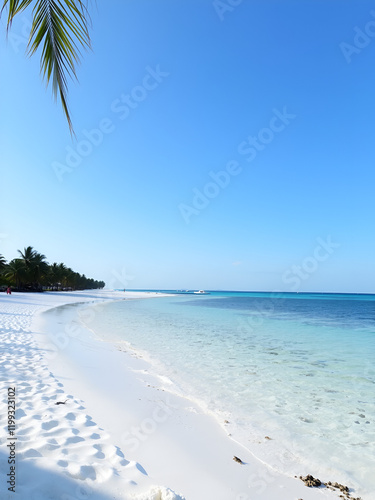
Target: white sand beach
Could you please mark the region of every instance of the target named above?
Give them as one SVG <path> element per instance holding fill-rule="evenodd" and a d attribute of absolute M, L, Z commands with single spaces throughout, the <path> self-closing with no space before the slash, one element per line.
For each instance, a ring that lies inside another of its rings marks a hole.
<path fill-rule="evenodd" d="M 99 340 L 77 321 L 77 314 L 93 315 L 91 305 L 102 301 L 147 298 L 157 301 L 156 294 L 126 292 L 88 291 L 34 294 L 18 293 L 0 295 L 0 333 L 1 351 L 0 364 L 1 410 L 0 471 L 0 498 L 23 500 L 123 500 L 127 499 L 150 500 L 306 500 L 339 498 L 340 492 L 321 488 L 307 488 L 301 480 L 278 473 L 264 462 L 257 459 L 250 450 L 230 437 L 226 425 L 207 413 L 193 401 L 177 396 L 168 390 L 171 381 L 151 375 L 148 362 L 131 351 Z M 15 389 L 15 429 L 12 436 L 6 417 L 12 418 L 12 404 L 8 405 L 8 396 Z M 234 456 L 239 457 L 243 463 L 233 460 Z M 52 308 L 51 314 L 40 314 Z"/>

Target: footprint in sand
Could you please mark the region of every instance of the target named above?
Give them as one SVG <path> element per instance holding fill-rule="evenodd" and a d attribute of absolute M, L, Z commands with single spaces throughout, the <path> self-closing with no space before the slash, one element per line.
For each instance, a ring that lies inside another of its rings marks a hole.
<path fill-rule="evenodd" d="M 31 458 L 42 457 L 43 455 L 38 451 L 32 448 L 29 449 L 23 453 L 23 458 Z"/>
<path fill-rule="evenodd" d="M 68 467 L 69 464 L 70 463 L 64 460 L 59 460 L 57 463 L 59 466 L 64 468 Z"/>
<path fill-rule="evenodd" d="M 105 459 L 105 455 L 101 450 L 101 445 L 94 445 L 94 448 L 98 450 L 94 455 L 96 458 L 101 459 Z"/>
<path fill-rule="evenodd" d="M 78 425 L 85 423 L 87 419 L 87 416 L 79 413 L 68 412 L 65 416 L 66 419 L 73 422 L 73 421 Z"/>
<path fill-rule="evenodd" d="M 31 390 L 32 390 L 32 386 L 28 383 L 26 382 L 22 382 L 18 384 L 18 392 L 21 393 L 27 392 Z"/>
<path fill-rule="evenodd" d="M 70 476 L 76 479 L 84 480 L 88 479 L 95 480 L 97 479 L 97 475 L 94 467 L 90 465 L 81 465 L 77 463 L 70 463 L 69 465 L 68 463 L 67 472 L 68 470 Z"/>
<path fill-rule="evenodd" d="M 92 447 L 98 451 L 94 455 L 96 458 L 101 459 L 108 461 L 115 467 L 118 465 L 124 466 L 128 466 L 130 462 L 125 459 L 124 455 L 119 447 L 109 444 L 96 444 Z"/>
<path fill-rule="evenodd" d="M 21 436 L 26 436 L 29 434 L 36 434 L 37 432 L 37 430 L 33 427 L 26 427 L 28 428 L 19 429 L 17 432 L 17 436 L 18 438 Z"/>
<path fill-rule="evenodd" d="M 66 439 L 65 444 L 66 445 L 73 444 L 77 444 L 77 443 L 85 441 L 82 437 L 77 436 L 73 436 Z"/>
<path fill-rule="evenodd" d="M 138 471 L 143 475 L 149 476 L 145 470 L 138 462 L 132 461 L 131 462 L 130 461 L 126 467 L 128 469 L 134 469 L 137 471 Z"/>
<path fill-rule="evenodd" d="M 44 422 L 41 427 L 42 427 L 43 430 L 47 430 L 48 431 L 58 426 L 58 422 L 56 420 L 52 420 L 48 422 Z"/>
<path fill-rule="evenodd" d="M 17 409 L 15 413 L 15 415 L 16 421 L 22 419 L 20 418 L 26 417 L 26 414 L 24 410 L 22 409 Z"/>
<path fill-rule="evenodd" d="M 92 417 L 88 416 L 86 416 L 86 421 L 84 425 L 87 427 L 94 426 L 98 425 L 96 423 L 92 421 Z"/>

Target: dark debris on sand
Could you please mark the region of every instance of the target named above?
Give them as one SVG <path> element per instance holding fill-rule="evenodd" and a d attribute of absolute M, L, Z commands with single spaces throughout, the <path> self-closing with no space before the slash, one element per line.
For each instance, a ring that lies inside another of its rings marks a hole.
<path fill-rule="evenodd" d="M 304 482 L 306 486 L 311 487 L 326 487 L 334 491 L 338 490 L 343 494 L 339 494 L 340 498 L 343 498 L 347 500 L 363 500 L 359 497 L 352 497 L 349 492 L 349 487 L 336 482 L 334 484 L 330 481 L 324 483 L 310 474 L 304 477 L 300 476 L 298 477 Z"/>

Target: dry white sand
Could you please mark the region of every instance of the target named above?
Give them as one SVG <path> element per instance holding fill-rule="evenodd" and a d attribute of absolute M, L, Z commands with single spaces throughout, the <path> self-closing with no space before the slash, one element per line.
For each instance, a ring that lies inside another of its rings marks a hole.
<path fill-rule="evenodd" d="M 123 345 L 113 345 L 99 340 L 79 323 L 79 314 L 94 314 L 90 305 L 101 301 L 137 298 L 152 298 L 153 294 L 122 292 L 80 292 L 0 295 L 0 399 L 2 419 L 0 441 L 0 498 L 23 500 L 106 500 L 114 499 L 171 500 L 307 500 L 337 498 L 339 494 L 326 489 L 308 488 L 298 479 L 280 474 L 258 459 L 246 448 L 229 437 L 225 427 L 191 400 L 177 396 L 168 390 L 170 381 L 151 374 L 149 364 Z M 12 437 L 7 422 L 9 388 L 15 388 L 16 428 Z M 243 465 L 234 461 L 233 456 L 241 457 Z M 53 308 L 47 315 L 39 314 Z M 62 309 L 62 304 L 73 304 Z M 15 453 L 16 463 L 11 462 Z"/>

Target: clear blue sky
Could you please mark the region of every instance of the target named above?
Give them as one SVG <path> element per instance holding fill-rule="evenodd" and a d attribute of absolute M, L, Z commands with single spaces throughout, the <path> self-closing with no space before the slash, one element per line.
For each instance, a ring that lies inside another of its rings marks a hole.
<path fill-rule="evenodd" d="M 75 270 L 119 288 L 179 288 L 375 292 L 374 186 L 375 182 L 374 116 L 375 106 L 375 8 L 372 1 L 360 0 L 235 0 L 110 0 L 91 3 L 93 52 L 84 53 L 78 72 L 79 83 L 69 84 L 69 103 L 77 138 L 72 141 L 60 104 L 55 104 L 39 73 L 39 57 L 25 58 L 25 33 L 31 13 L 21 14 L 6 41 L 5 18 L 1 20 L 0 126 L 1 196 L 0 251 L 8 260 L 16 256 L 18 249 L 30 245 L 46 255 L 50 263 L 62 261 Z"/>

